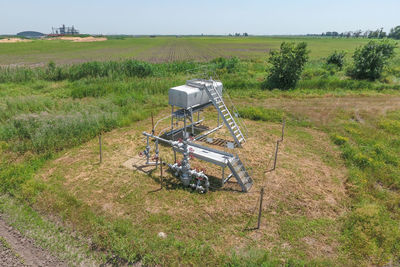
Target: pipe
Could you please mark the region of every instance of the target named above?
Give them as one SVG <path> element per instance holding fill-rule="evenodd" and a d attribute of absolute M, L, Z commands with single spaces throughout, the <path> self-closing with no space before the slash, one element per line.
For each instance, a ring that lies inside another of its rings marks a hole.
<path fill-rule="evenodd" d="M 208 131 L 205 133 L 198 136 L 194 138 L 194 140 L 198 140 L 218 130 L 222 127 L 223 127 L 223 124 L 222 124 L 217 127 Z"/>
<path fill-rule="evenodd" d="M 170 135 L 172 135 L 180 131 L 184 130 L 184 127 L 181 128 L 177 129 L 176 129 L 167 133 L 168 137 Z M 187 126 L 187 127 L 191 127 L 195 125 L 199 124 L 205 120 L 203 119 L 200 120 L 195 122 L 188 125 Z"/>
<path fill-rule="evenodd" d="M 180 165 L 177 163 L 173 164 L 168 164 L 168 167 L 173 171 L 174 171 L 175 176 L 179 177 L 182 182 L 185 186 L 189 186 L 198 191 L 201 193 L 205 193 L 208 189 L 210 185 L 208 176 L 204 174 L 205 173 L 201 171 L 199 172 L 195 170 L 191 169 L 187 170 L 187 174 L 189 178 L 190 178 L 188 183 L 187 184 L 183 174 L 186 168 L 182 165 Z M 191 183 L 189 182 L 193 180 L 193 177 L 198 182 L 189 184 Z M 203 181 L 204 185 L 203 187 L 202 183 Z"/>

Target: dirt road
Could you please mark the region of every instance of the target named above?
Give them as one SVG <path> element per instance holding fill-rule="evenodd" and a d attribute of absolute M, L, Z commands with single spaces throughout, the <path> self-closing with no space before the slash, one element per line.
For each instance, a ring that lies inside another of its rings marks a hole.
<path fill-rule="evenodd" d="M 61 261 L 51 254 L 50 252 L 43 249 L 34 244 L 33 240 L 27 238 L 23 236 L 17 231 L 12 227 L 7 224 L 2 218 L 0 213 L 0 266 L 67 266 L 67 264 Z"/>

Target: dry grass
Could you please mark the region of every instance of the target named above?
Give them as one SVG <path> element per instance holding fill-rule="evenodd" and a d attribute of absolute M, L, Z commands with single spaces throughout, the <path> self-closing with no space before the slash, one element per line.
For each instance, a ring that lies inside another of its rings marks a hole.
<path fill-rule="evenodd" d="M 280 150 L 278 167 L 275 172 L 266 172 L 272 165 L 266 166 L 274 150 L 274 142 L 278 137 L 281 125 L 247 121 L 251 136 L 244 148 L 239 151 L 240 156 L 253 171 L 254 185 L 250 193 L 244 194 L 237 191 L 239 187 L 233 181 L 222 189 L 216 188 L 204 196 L 183 189 L 177 179 L 166 173 L 164 179 L 168 189 L 156 191 L 160 186 L 158 169 L 148 175 L 139 171 L 133 171 L 122 166 L 127 160 L 136 156 L 145 147 L 145 140 L 141 133 L 145 130 L 149 131 L 152 125 L 149 120 L 135 124 L 133 127 L 115 130 L 103 136 L 103 162 L 100 166 L 98 162 L 98 140 L 93 140 L 80 147 L 65 152 L 63 156 L 49 163 L 36 178 L 52 183 L 61 183 L 63 188 L 100 213 L 115 218 L 128 218 L 134 226 L 144 227 L 149 233 L 163 231 L 180 240 L 189 240 L 196 236 L 209 242 L 215 251 L 226 253 L 233 250 L 240 252 L 251 244 L 260 248 L 286 250 L 290 252 L 297 245 L 281 237 L 280 226 L 284 221 L 303 217 L 309 220 L 328 218 L 334 221 L 344 212 L 345 193 L 344 182 L 346 172 L 338 156 L 337 151 L 333 149 L 326 135 L 316 130 L 292 127 L 287 129 L 287 135 Z M 337 242 L 332 240 L 331 235 L 338 231 L 337 227 L 329 228 L 334 233 L 311 233 L 304 236 L 299 249 L 306 252 L 308 258 L 337 256 Z M 257 203 L 261 186 L 265 188 L 264 213 L 261 230 L 242 232 Z M 220 177 L 222 170 L 194 159 L 192 166 L 206 169 L 209 176 Z M 173 156 L 168 147 L 161 146 L 161 155 L 165 162 L 173 162 Z M 153 221 L 153 216 L 162 218 L 166 215 L 169 219 L 165 222 Z M 220 136 L 226 138 L 226 132 L 222 131 Z M 159 129 L 166 127 L 169 122 L 165 122 Z M 206 117 L 210 118 L 214 116 L 207 113 Z M 175 225 L 179 221 L 179 228 Z"/>
<path fill-rule="evenodd" d="M 360 120 L 363 113 L 379 115 L 384 115 L 386 112 L 400 108 L 400 97 L 389 95 L 373 96 L 375 97 L 365 96 L 355 96 L 335 97 L 327 95 L 325 97 L 307 98 L 302 99 L 288 98 L 275 98 L 263 99 L 254 101 L 254 105 L 261 106 L 268 108 L 273 108 L 282 109 L 294 114 L 300 114 L 316 124 L 325 126 L 333 123 L 338 114 L 344 110 L 354 112 L 355 119 Z"/>

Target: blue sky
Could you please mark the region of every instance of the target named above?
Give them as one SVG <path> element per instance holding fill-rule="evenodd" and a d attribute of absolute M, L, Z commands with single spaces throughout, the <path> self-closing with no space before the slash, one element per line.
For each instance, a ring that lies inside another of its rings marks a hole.
<path fill-rule="evenodd" d="M 392 26 L 400 25 L 400 0 L 338 0 L 334 1 L 322 0 L 303 0 L 299 1 L 289 0 L 250 0 L 246 1 L 230 0 L 205 0 L 201 1 L 187 0 L 172 0 L 168 1 L 154 0 L 141 1 L 115 0 L 111 1 L 101 0 L 70 0 L 65 2 L 54 0 L 0 0 L 0 34 L 13 34 L 26 30 L 33 30 L 49 33 L 52 26 L 58 26 L 62 24 L 75 25 L 82 33 L 125 34 L 223 34 L 238 32 L 247 32 L 251 34 L 294 34 L 321 33 L 327 31 L 344 31 L 360 29 L 364 30 L 384 27 L 388 32 Z"/>

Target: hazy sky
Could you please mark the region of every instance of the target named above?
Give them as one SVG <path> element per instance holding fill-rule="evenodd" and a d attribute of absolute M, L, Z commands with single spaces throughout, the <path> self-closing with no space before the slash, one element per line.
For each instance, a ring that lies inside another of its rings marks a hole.
<path fill-rule="evenodd" d="M 66 1 L 48 0 L 0 0 L 0 34 L 13 34 L 26 30 L 32 30 L 49 33 L 52 26 L 73 25 L 83 33 L 124 34 L 223 34 L 238 32 L 247 32 L 251 34 L 294 34 L 321 33 L 327 31 L 344 31 L 360 29 L 365 30 L 383 27 L 388 31 L 392 27 L 400 24 L 400 0 L 338 0 L 334 1 L 322 0 L 250 0 L 246 1 L 230 0 L 205 0 L 201 1 L 187 0 L 171 0 L 167 1 L 155 0 L 132 1 L 124 0 L 70 0 Z"/>

